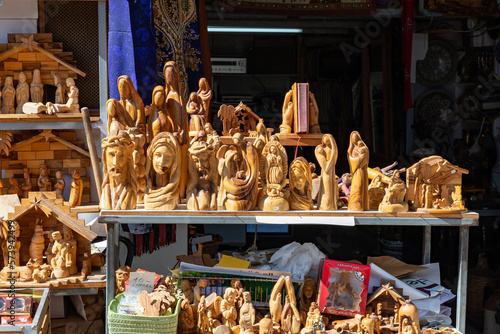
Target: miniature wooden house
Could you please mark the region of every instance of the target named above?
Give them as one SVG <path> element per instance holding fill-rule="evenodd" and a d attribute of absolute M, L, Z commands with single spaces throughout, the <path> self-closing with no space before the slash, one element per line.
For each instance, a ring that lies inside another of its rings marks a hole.
<path fill-rule="evenodd" d="M 77 213 L 70 213 L 70 207 L 63 204 L 63 200 L 55 198 L 55 192 L 31 192 L 30 197 L 21 201 L 21 206 L 15 208 L 15 213 L 9 213 L 8 220 L 14 220 L 19 224 L 20 230 L 20 235 L 18 239 L 21 243 L 20 252 L 20 265 L 23 266 L 29 261 L 30 257 L 29 247 L 34 233 L 37 220 L 41 219 L 44 234 L 59 230 L 62 234 L 64 225 L 71 229 L 73 236 L 77 243 L 76 264 L 79 270 L 81 270 L 85 252 L 91 251 L 91 243 L 98 235 L 84 225 L 84 220 L 77 220 Z M 49 242 L 49 236 L 45 235 L 45 249 L 47 249 Z M 43 262 L 46 263 L 46 258 Z"/>
<path fill-rule="evenodd" d="M 389 318 L 395 314 L 395 308 L 397 305 L 397 310 L 404 303 L 405 299 L 402 294 L 402 289 L 395 288 L 395 281 L 388 281 L 373 292 L 367 302 L 367 306 L 366 313 L 369 314 L 373 312 L 378 316 L 382 316 L 382 318 Z"/>
<path fill-rule="evenodd" d="M 78 74 L 84 77 L 86 74 L 76 68 L 72 52 L 63 52 L 63 43 L 53 42 L 52 34 L 48 33 L 43 34 L 8 34 L 8 43 L 0 44 L 0 78 L 3 82 L 7 76 L 11 76 L 16 82 L 18 79 L 18 75 L 22 70 L 25 74 L 28 82 L 32 81 L 32 71 L 36 69 L 40 69 L 42 82 L 47 85 L 54 85 L 54 74 L 58 73 L 63 80 L 69 77 L 76 79 Z"/>
<path fill-rule="evenodd" d="M 445 159 L 439 156 L 430 156 L 419 161 L 407 169 L 407 200 L 411 203 L 411 207 L 420 211 L 432 212 L 434 210 L 444 210 L 452 212 L 457 211 L 466 211 L 461 197 L 462 177 L 463 174 L 468 174 L 468 170 L 461 168 L 450 163 Z"/>
<path fill-rule="evenodd" d="M 223 136 L 231 136 L 236 133 L 240 133 L 244 136 L 248 136 L 251 131 L 255 131 L 257 124 L 261 118 L 256 114 L 247 106 L 243 102 L 239 102 L 241 103 L 236 107 L 229 105 L 222 105 L 219 110 L 218 115 L 223 123 Z"/>

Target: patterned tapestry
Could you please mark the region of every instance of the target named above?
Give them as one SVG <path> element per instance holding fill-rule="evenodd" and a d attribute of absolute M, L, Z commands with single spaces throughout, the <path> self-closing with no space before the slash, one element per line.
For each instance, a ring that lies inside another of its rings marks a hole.
<path fill-rule="evenodd" d="M 156 31 L 157 57 L 157 63 L 162 65 L 171 60 L 175 61 L 178 64 L 185 94 L 184 98 L 187 102 L 189 93 L 198 90 L 198 80 L 203 77 L 202 54 L 201 49 L 197 10 L 197 4 L 195 0 L 153 0 L 154 23 Z"/>

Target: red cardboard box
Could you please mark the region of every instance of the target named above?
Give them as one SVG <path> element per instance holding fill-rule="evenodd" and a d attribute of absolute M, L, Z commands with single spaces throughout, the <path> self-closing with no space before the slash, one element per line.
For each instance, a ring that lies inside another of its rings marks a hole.
<path fill-rule="evenodd" d="M 319 284 L 318 301 L 319 309 L 322 313 L 326 313 L 352 317 L 358 314 L 364 315 L 366 304 L 370 270 L 371 266 L 327 259 L 325 259 L 320 266 L 321 270 L 319 276 L 320 280 Z"/>
<path fill-rule="evenodd" d="M 32 295 L 26 294 L 5 293 L 0 295 L 0 315 L 10 315 L 12 310 L 16 314 L 20 313 L 27 314 L 31 314 L 32 300 Z"/>
<path fill-rule="evenodd" d="M 31 324 L 32 320 L 30 314 L 17 314 L 14 316 L 2 316 L 1 319 L 0 325 L 12 325 L 27 324 Z"/>

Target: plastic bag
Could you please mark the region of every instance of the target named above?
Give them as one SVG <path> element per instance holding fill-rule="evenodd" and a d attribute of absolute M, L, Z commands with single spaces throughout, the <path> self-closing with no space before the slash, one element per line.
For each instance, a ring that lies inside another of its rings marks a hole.
<path fill-rule="evenodd" d="M 310 243 L 301 244 L 297 242 L 293 242 L 286 245 L 281 248 L 271 257 L 270 264 L 273 270 L 280 271 L 286 271 L 291 273 L 293 279 L 303 280 L 307 277 L 311 277 L 317 279 L 318 272 L 321 259 L 326 257 L 314 244 Z"/>

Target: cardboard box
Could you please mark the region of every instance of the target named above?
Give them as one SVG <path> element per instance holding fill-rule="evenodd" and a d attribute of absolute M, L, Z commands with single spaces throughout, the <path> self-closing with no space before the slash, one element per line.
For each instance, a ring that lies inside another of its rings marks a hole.
<path fill-rule="evenodd" d="M 352 317 L 358 314 L 364 315 L 366 305 L 369 279 L 370 273 L 370 266 L 327 259 L 324 259 L 320 265 L 318 300 L 319 309 L 322 313 L 326 313 Z"/>
<path fill-rule="evenodd" d="M 1 318 L 0 325 L 14 325 L 27 324 L 31 324 L 32 320 L 30 314 L 15 314 L 17 315 L 9 316 L 2 316 Z"/>
<path fill-rule="evenodd" d="M 0 294 L 0 315 L 9 315 L 13 314 L 12 311 L 16 314 L 31 314 L 32 300 L 32 295 L 28 294 L 6 293 L 2 293 L 4 294 Z"/>

